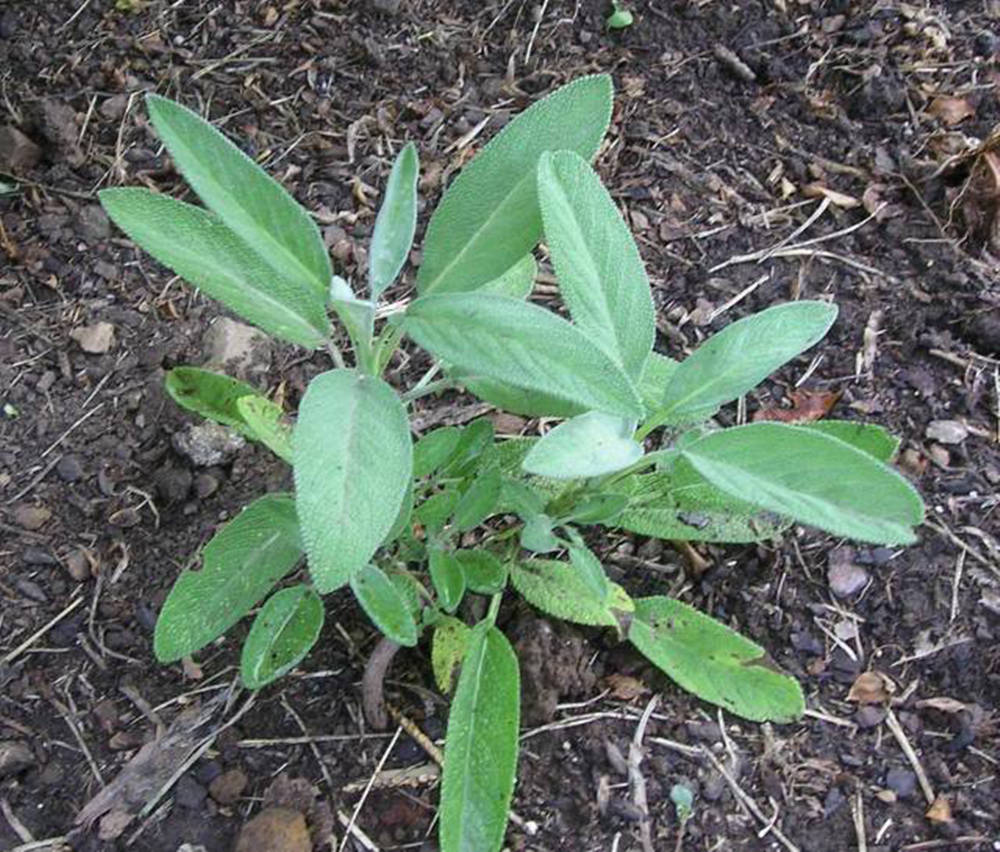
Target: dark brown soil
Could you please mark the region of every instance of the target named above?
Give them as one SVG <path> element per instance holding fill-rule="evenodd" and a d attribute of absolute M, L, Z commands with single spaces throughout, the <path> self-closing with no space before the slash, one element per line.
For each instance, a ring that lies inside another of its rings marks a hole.
<path fill-rule="evenodd" d="M 811 715 L 788 727 L 750 725 L 685 696 L 603 633 L 542 626 L 512 602 L 509 612 L 533 700 L 526 728 L 509 847 L 521 850 L 640 850 L 642 823 L 625 766 L 648 688 L 661 697 L 645 732 L 644 776 L 652 849 L 990 850 L 1000 837 L 998 707 L 1000 696 L 1000 500 L 1000 299 L 999 7 L 995 1 L 763 0 L 742 3 L 633 1 L 634 26 L 609 34 L 603 1 L 337 0 L 84 0 L 80 3 L 9 1 L 0 6 L 0 126 L 18 127 L 37 147 L 17 145 L 18 193 L 0 196 L 0 701 L 0 849 L 70 834 L 76 813 L 183 707 L 220 697 L 234 680 L 242 627 L 185 670 L 154 665 L 149 642 L 156 612 L 174 578 L 219 524 L 249 500 L 288 481 L 284 468 L 250 445 L 219 466 L 198 469 L 175 450 L 172 435 L 192 420 L 163 396 L 164 370 L 205 360 L 205 334 L 221 311 L 123 240 L 96 205 L 97 188 L 134 183 L 174 192 L 180 184 L 148 126 L 139 93 L 152 89 L 202 110 L 316 212 L 340 269 L 352 275 L 360 264 L 392 153 L 410 138 L 420 146 L 424 211 L 474 148 L 535 97 L 582 73 L 611 71 L 617 92 L 614 122 L 597 167 L 631 221 L 657 292 L 661 351 L 679 356 L 724 323 L 786 298 L 832 296 L 842 312 L 827 342 L 748 398 L 748 411 L 786 405 L 794 385 L 842 393 L 833 415 L 882 423 L 904 438 L 899 466 L 924 492 L 930 520 L 912 549 L 857 548 L 845 556 L 834 540 L 804 531 L 773 547 L 702 548 L 710 567 L 699 575 L 669 545 L 620 537 L 600 543 L 608 565 L 630 592 L 674 593 L 756 639 L 805 684 Z M 226 851 L 278 773 L 311 782 L 313 835 L 327 823 L 317 802 L 349 817 L 390 739 L 366 730 L 359 708 L 360 669 L 376 635 L 343 594 L 330 597 L 323 642 L 296 673 L 261 694 L 144 816 L 110 842 L 79 830 L 75 848 L 175 851 L 184 843 Z M 375 786 L 357 822 L 378 847 L 434 849 L 436 787 L 427 772 L 409 786 Z M 422 654 L 398 655 L 388 693 L 433 738 L 447 720 Z M 276 345 L 250 379 L 294 403 L 326 359 Z M 883 672 L 895 687 L 890 709 L 848 701 L 850 686 L 865 670 Z M 860 591 L 837 598 L 826 573 L 839 559 L 865 571 Z M 236 768 L 250 779 L 233 803 L 220 804 L 206 793 L 217 775 Z M 680 782 L 695 790 L 695 807 L 681 843 L 669 789 Z M 82 351 L 78 332 L 100 321 L 113 325 L 114 343 L 104 354 Z M 386 767 L 420 766 L 429 758 L 405 735 L 389 752 Z M 950 809 L 950 820 L 931 819 L 913 761 Z M 467 400 L 429 400 L 423 412 L 462 419 Z M 215 707 L 209 730 L 231 721 L 248 697 Z M 712 753 L 761 814 L 753 817 L 704 750 Z M 943 444 L 932 421 L 958 421 L 958 442 Z M 490 123 L 468 147 L 454 144 L 487 116 Z M 910 760 L 889 725 L 895 719 L 915 756 Z M 413 271 L 390 297 L 406 298 Z"/>

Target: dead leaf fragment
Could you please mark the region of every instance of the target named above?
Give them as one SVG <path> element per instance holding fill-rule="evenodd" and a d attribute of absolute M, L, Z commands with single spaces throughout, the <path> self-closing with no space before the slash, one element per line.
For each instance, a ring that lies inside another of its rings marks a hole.
<path fill-rule="evenodd" d="M 311 852 L 312 846 L 304 816 L 299 812 L 285 807 L 268 807 L 248 822 L 241 830 L 234 848 L 234 852 Z"/>
<path fill-rule="evenodd" d="M 76 341 L 84 352 L 95 354 L 104 354 L 113 346 L 115 338 L 114 327 L 111 323 L 101 321 L 93 324 L 74 329 L 69 333 L 70 337 Z"/>
<path fill-rule="evenodd" d="M 958 444 L 965 440 L 969 433 L 968 427 L 959 421 L 953 420 L 937 420 L 929 422 L 925 432 L 926 437 L 944 444 Z"/>
<path fill-rule="evenodd" d="M 968 705 L 951 697 L 943 696 L 918 700 L 915 706 L 921 709 L 925 708 L 937 710 L 948 713 L 958 713 L 967 709 Z"/>
<path fill-rule="evenodd" d="M 939 794 L 935 799 L 926 812 L 925 816 L 933 822 L 947 823 L 953 820 L 950 802 L 947 797 Z"/>
<path fill-rule="evenodd" d="M 823 197 L 828 198 L 832 204 L 843 209 L 851 209 L 859 206 L 862 203 L 857 198 L 832 189 L 818 182 L 803 185 L 802 194 L 811 198 L 819 198 Z"/>
<path fill-rule="evenodd" d="M 788 395 L 793 405 L 789 408 L 774 406 L 759 410 L 753 415 L 753 421 L 777 421 L 787 423 L 805 421 L 815 421 L 823 418 L 828 415 L 841 396 L 841 392 L 821 391 L 812 391 L 806 389 L 793 391 Z"/>
<path fill-rule="evenodd" d="M 607 676 L 605 681 L 611 692 L 611 696 L 621 701 L 631 701 L 649 692 L 649 688 L 641 681 L 631 676 L 614 673 Z"/>
<path fill-rule="evenodd" d="M 940 119 L 942 123 L 948 126 L 953 126 L 975 115 L 976 109 L 965 98 L 939 96 L 933 100 L 927 109 L 927 113 L 931 116 Z"/>
<path fill-rule="evenodd" d="M 887 702 L 895 691 L 895 684 L 885 675 L 879 672 L 867 671 L 858 676 L 848 693 L 847 700 L 863 704 L 881 704 Z"/>

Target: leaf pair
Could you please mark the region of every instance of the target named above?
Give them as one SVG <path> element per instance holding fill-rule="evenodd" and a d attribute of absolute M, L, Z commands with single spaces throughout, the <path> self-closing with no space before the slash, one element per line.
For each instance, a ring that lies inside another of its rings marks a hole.
<path fill-rule="evenodd" d="M 100 193 L 100 201 L 114 222 L 156 259 L 249 321 L 280 338 L 311 348 L 320 347 L 330 331 L 325 308 L 331 272 L 328 255 L 315 223 L 293 198 L 240 150 L 194 112 L 162 97 L 147 95 L 147 104 L 152 121 L 185 179 L 209 210 L 140 188 L 107 189 Z"/>

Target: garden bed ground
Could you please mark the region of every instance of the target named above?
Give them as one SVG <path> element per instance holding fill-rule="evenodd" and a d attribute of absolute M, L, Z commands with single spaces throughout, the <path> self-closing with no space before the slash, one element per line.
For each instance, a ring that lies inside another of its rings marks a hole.
<path fill-rule="evenodd" d="M 354 806 L 390 742 L 385 768 L 420 767 L 430 761 L 410 737 L 368 731 L 359 710 L 358 677 L 376 635 L 345 594 L 330 596 L 323 641 L 297 672 L 255 697 L 230 691 L 243 627 L 188 667 L 154 665 L 149 642 L 156 612 L 174 578 L 212 531 L 251 498 L 287 484 L 287 470 L 253 445 L 214 467 L 195 467 L 173 440 L 193 420 L 163 397 L 164 369 L 205 361 L 215 345 L 239 343 L 217 320 L 223 312 L 134 249 L 107 221 L 93 194 L 104 185 L 141 184 L 174 193 L 181 186 L 148 126 L 140 92 L 154 90 L 201 110 L 280 179 L 316 216 L 344 274 L 357 272 L 392 155 L 406 139 L 418 142 L 427 211 L 451 175 L 514 113 L 567 79 L 602 70 L 615 75 L 617 108 L 597 167 L 632 224 L 656 291 L 661 351 L 679 357 L 724 323 L 788 298 L 833 298 L 841 312 L 829 339 L 747 399 L 747 413 L 837 398 L 832 416 L 881 422 L 903 438 L 899 465 L 926 496 L 929 520 L 912 549 L 854 547 L 802 530 L 774 547 L 698 548 L 705 570 L 665 543 L 617 536 L 598 543 L 609 569 L 632 593 L 671 592 L 750 635 L 804 683 L 811 714 L 792 726 L 750 725 L 685 696 L 605 633 L 549 626 L 513 602 L 501 614 L 516 636 L 529 696 L 509 848 L 527 850 L 641 850 L 646 827 L 654 850 L 1000 849 L 1000 645 L 1000 513 L 1000 284 L 999 5 L 996 1 L 766 0 L 745 3 L 636 1 L 633 27 L 609 34 L 602 0 L 540 2 L 88 0 L 75 4 L 13 0 L 0 7 L 0 126 L 0 167 L 19 176 L 17 193 L 0 196 L 0 687 L 0 849 L 68 835 L 80 810 L 164 724 L 177 735 L 181 710 L 202 708 L 206 723 L 154 759 L 180 771 L 193 743 L 208 749 L 158 798 L 133 775 L 131 813 L 153 796 L 153 808 L 102 842 L 94 829 L 74 834 L 75 848 L 174 851 L 184 844 L 225 851 L 278 777 L 308 781 L 291 804 L 306 808 L 318 850 Z M 379 849 L 433 849 L 436 790 L 431 766 L 405 784 L 376 783 L 356 822 Z M 250 379 L 293 405 L 328 359 L 276 345 L 250 353 Z M 447 720 L 422 653 L 397 657 L 388 692 L 424 731 L 436 738 Z M 644 823 L 623 757 L 655 692 L 642 765 L 650 816 Z M 473 399 L 452 395 L 421 401 L 424 423 L 465 421 L 483 412 Z M 891 699 L 860 705 L 847 696 L 860 673 L 882 672 L 896 689 Z M 678 782 L 695 789 L 695 811 L 680 843 L 669 791 Z M 417 358 L 396 363 L 389 380 L 422 368 Z M 506 418 L 502 428 L 532 432 L 538 425 Z M 408 297 L 413 268 L 389 297 Z M 534 298 L 552 299 L 545 275 Z"/>

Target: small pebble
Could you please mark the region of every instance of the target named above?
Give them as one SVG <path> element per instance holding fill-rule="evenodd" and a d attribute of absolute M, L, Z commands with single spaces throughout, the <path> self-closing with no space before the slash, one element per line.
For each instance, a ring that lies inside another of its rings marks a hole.
<path fill-rule="evenodd" d="M 858 709 L 854 716 L 854 720 L 860 728 L 865 729 L 871 728 L 880 724 L 886 718 L 886 712 L 882 707 L 875 705 L 864 705 Z"/>
<path fill-rule="evenodd" d="M 200 473 L 194 479 L 194 492 L 199 499 L 204 499 L 215 493 L 219 487 L 219 481 L 215 476 L 209 473 Z"/>
<path fill-rule="evenodd" d="M 180 806 L 190 808 L 197 808 L 201 807 L 207 795 L 206 789 L 200 784 L 189 774 L 184 774 L 178 781 L 174 789 L 174 794 L 175 802 Z"/>
<path fill-rule="evenodd" d="M 28 547 L 24 549 L 22 556 L 24 562 L 29 565 L 44 566 L 58 565 L 58 560 L 45 550 L 37 547 Z"/>
<path fill-rule="evenodd" d="M 44 603 L 48 601 L 48 597 L 39 584 L 31 580 L 25 579 L 18 579 L 15 583 L 16 589 L 23 595 L 31 600 L 40 603 Z"/>
<path fill-rule="evenodd" d="M 0 779 L 17 773 L 36 764 L 34 754 L 27 744 L 18 740 L 0 740 Z"/>
<path fill-rule="evenodd" d="M 886 786 L 894 792 L 898 797 L 903 798 L 909 797 L 915 791 L 917 779 L 915 773 L 907 769 L 897 767 L 889 770 L 886 776 L 885 782 Z"/>
<path fill-rule="evenodd" d="M 27 530 L 32 531 L 40 529 L 51 517 L 51 511 L 45 507 L 41 506 L 23 504 L 14 509 L 14 520 L 18 525 Z"/>
<path fill-rule="evenodd" d="M 66 455 L 57 463 L 56 470 L 61 479 L 66 482 L 75 482 L 79 480 L 83 477 L 84 473 L 82 465 L 78 457 L 74 455 Z"/>
<path fill-rule="evenodd" d="M 83 582 L 87 580 L 91 577 L 91 569 L 90 564 L 86 556 L 82 550 L 77 550 L 67 556 L 64 563 L 67 571 L 72 579 L 77 582 Z"/>
<path fill-rule="evenodd" d="M 831 551 L 829 555 L 827 578 L 831 592 L 838 597 L 843 598 L 852 596 L 862 590 L 870 578 L 868 572 L 854 561 L 855 554 L 853 549 L 848 547 L 839 547 Z"/>
<path fill-rule="evenodd" d="M 968 429 L 961 421 L 951 420 L 937 420 L 929 422 L 925 432 L 926 437 L 944 444 L 958 444 L 965 440 L 968 434 Z"/>
<path fill-rule="evenodd" d="M 248 783 L 248 778 L 242 770 L 237 768 L 226 771 L 211 782 L 209 786 L 209 792 L 212 798 L 220 805 L 230 805 L 239 800 Z"/>

